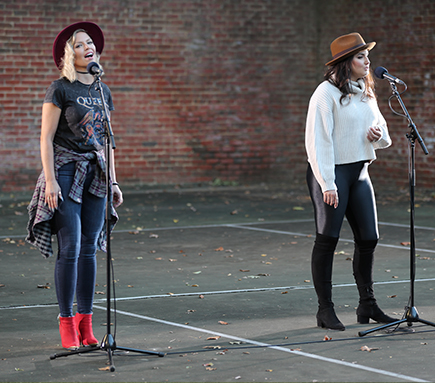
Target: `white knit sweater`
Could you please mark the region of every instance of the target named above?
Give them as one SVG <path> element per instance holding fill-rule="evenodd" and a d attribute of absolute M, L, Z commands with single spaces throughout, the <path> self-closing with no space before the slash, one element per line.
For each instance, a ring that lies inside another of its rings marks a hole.
<path fill-rule="evenodd" d="M 376 160 L 375 150 L 391 146 L 391 140 L 385 120 L 382 115 L 375 99 L 369 98 L 363 99 L 363 93 L 365 86 L 363 79 L 356 82 L 351 82 L 353 91 L 357 93 L 340 103 L 341 91 L 329 81 L 322 82 L 317 88 L 310 99 L 307 117 L 305 143 L 308 159 L 314 174 L 323 192 L 327 190 L 336 190 L 335 179 L 335 165 L 351 163 L 366 160 Z M 372 143 L 366 138 L 370 126 L 378 126 L 382 132 L 382 138 Z"/>

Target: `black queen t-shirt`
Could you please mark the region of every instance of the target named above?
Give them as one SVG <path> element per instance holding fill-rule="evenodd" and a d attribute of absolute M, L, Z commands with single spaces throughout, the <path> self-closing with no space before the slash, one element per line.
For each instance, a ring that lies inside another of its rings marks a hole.
<path fill-rule="evenodd" d="M 102 149 L 104 147 L 105 127 L 103 123 L 104 108 L 103 108 L 99 92 L 95 89 L 95 85 L 89 86 L 78 81 L 70 82 L 64 77 L 53 82 L 48 88 L 45 96 L 44 103 L 52 103 L 61 109 L 61 114 L 57 130 L 54 139 L 55 143 L 68 149 L 81 153 Z M 109 111 L 114 110 L 111 94 L 107 84 L 101 83 L 104 97 Z"/>

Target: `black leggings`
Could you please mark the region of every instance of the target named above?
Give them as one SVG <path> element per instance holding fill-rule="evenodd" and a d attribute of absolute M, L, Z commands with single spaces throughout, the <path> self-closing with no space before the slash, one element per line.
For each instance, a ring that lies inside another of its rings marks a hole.
<path fill-rule="evenodd" d="M 349 223 L 353 232 L 355 240 L 360 241 L 376 240 L 379 239 L 376 207 L 373 187 L 368 172 L 369 163 L 365 161 L 360 162 L 335 166 L 335 182 L 337 186 L 339 199 L 339 204 L 336 209 L 332 206 L 326 204 L 323 200 L 323 194 L 320 186 L 315 178 L 310 165 L 308 165 L 307 176 L 307 182 L 314 208 L 316 229 L 316 233 L 332 237 L 338 238 L 345 215 Z"/>

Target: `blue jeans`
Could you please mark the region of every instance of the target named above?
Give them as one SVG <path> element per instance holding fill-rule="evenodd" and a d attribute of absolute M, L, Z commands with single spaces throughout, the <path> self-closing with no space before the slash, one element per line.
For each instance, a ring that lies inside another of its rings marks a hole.
<path fill-rule="evenodd" d="M 71 162 L 58 169 L 58 182 L 62 192 L 63 201 L 59 200 L 59 205 L 52 222 L 53 229 L 57 236 L 58 244 L 58 253 L 55 268 L 55 279 L 56 291 L 61 317 L 73 317 L 73 308 L 74 294 L 77 299 L 77 311 L 82 314 L 91 314 L 95 289 L 96 271 L 96 255 L 98 238 L 104 224 L 105 212 L 105 198 L 100 198 L 87 192 L 95 174 L 95 164 L 89 164 L 84 186 L 83 196 L 81 205 L 68 197 L 69 192 L 73 182 L 75 171 L 75 162 Z"/>

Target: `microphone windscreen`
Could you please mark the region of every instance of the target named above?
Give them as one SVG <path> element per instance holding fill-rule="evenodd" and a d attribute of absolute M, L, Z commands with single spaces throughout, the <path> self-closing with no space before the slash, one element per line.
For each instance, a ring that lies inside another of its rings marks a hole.
<path fill-rule="evenodd" d="M 376 77 L 380 79 L 381 79 L 385 78 L 383 77 L 385 73 L 388 73 L 388 70 L 386 68 L 379 66 L 374 71 L 375 78 Z"/>
<path fill-rule="evenodd" d="M 90 62 L 87 66 L 87 72 L 93 75 L 99 73 L 100 69 L 99 64 L 95 62 Z"/>

